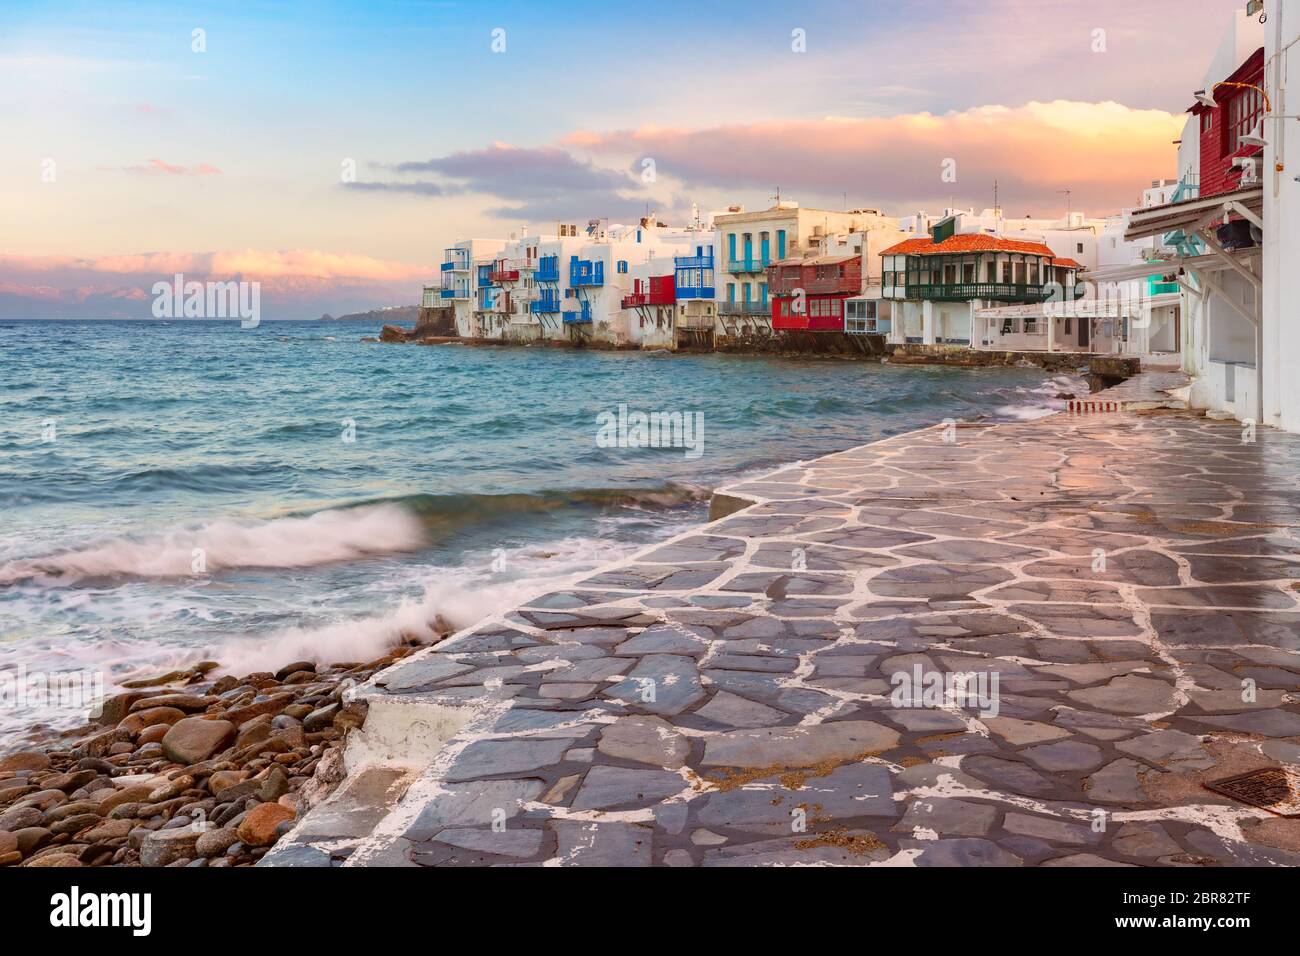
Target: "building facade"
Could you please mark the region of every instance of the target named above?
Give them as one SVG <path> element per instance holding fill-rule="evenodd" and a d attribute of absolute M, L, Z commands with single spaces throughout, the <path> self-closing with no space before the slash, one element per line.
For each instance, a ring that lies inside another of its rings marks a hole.
<path fill-rule="evenodd" d="M 882 298 L 892 303 L 893 335 L 897 341 L 989 347 L 995 338 L 987 322 L 976 323 L 977 314 L 986 307 L 1042 303 L 1054 295 L 1072 300 L 1080 264 L 1071 258 L 1059 256 L 1045 244 L 982 234 L 954 232 L 958 223 L 955 218 L 936 223 L 930 236 L 907 240 L 882 251 Z M 1078 329 L 1072 324 L 1068 336 L 1085 349 L 1089 344 L 1087 328 Z"/>

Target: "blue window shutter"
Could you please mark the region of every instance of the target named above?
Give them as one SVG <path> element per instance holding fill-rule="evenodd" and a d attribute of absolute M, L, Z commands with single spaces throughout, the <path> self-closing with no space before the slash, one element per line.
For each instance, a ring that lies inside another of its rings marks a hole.
<path fill-rule="evenodd" d="M 777 256 L 780 261 L 786 259 L 786 230 L 777 230 L 777 243 L 778 249 Z"/>

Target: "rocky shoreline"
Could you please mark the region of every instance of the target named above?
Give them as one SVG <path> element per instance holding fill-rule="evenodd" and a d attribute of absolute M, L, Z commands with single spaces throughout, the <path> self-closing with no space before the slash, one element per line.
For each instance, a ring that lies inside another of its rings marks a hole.
<path fill-rule="evenodd" d="M 416 649 L 403 644 L 373 662 L 322 665 L 303 660 L 272 672 L 212 677 L 219 665 L 205 661 L 189 669 L 127 682 L 123 691 L 107 698 L 93 722 L 0 758 L 0 866 L 78 867 L 85 866 L 248 866 L 256 863 L 312 805 L 324 798 L 343 777 L 342 742 L 349 731 L 365 722 L 366 704 L 349 700 L 347 690 Z"/>

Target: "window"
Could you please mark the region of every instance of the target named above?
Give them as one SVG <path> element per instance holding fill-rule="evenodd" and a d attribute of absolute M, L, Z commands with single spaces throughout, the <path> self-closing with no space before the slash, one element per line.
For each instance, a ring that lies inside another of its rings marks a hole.
<path fill-rule="evenodd" d="M 617 272 L 621 274 L 626 274 L 628 271 L 628 264 L 626 260 L 619 260 L 617 263 Z"/>
<path fill-rule="evenodd" d="M 1228 155 L 1241 149 L 1241 137 L 1252 132 L 1263 115 L 1263 103 L 1260 91 L 1255 89 L 1243 89 L 1221 108 L 1226 111 L 1226 120 L 1223 131 L 1223 155 Z"/>
<path fill-rule="evenodd" d="M 1084 254 L 1084 245 L 1081 243 L 1076 243 L 1076 254 Z"/>
<path fill-rule="evenodd" d="M 1207 133 L 1211 130 L 1213 121 L 1213 114 L 1210 110 L 1206 110 L 1201 115 L 1201 122 L 1200 127 L 1202 134 Z"/>

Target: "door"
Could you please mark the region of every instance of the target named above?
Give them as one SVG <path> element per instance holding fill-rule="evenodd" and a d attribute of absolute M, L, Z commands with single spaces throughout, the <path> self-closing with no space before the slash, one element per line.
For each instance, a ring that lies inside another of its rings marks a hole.
<path fill-rule="evenodd" d="M 1080 317 L 1078 334 L 1079 338 L 1079 344 L 1082 348 L 1086 349 L 1090 348 L 1090 342 L 1091 320 L 1087 317 Z"/>

